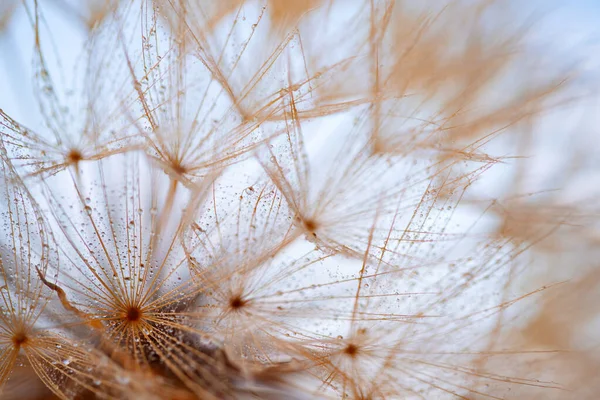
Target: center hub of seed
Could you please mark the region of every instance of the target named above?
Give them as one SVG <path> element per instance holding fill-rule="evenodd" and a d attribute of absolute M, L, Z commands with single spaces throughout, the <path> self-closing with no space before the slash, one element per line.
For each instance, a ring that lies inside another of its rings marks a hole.
<path fill-rule="evenodd" d="M 357 346 L 353 344 L 349 344 L 344 350 L 344 353 L 352 357 L 356 356 L 359 350 Z"/>
<path fill-rule="evenodd" d="M 20 333 L 15 334 L 12 339 L 13 339 L 13 342 L 16 347 L 20 347 L 21 346 L 27 342 L 27 337 L 24 333 L 20 332 Z"/>
<path fill-rule="evenodd" d="M 175 173 L 176 173 L 179 175 L 184 175 L 187 171 L 187 169 L 183 166 L 180 164 L 174 164 L 172 167 Z"/>
<path fill-rule="evenodd" d="M 71 149 L 68 153 L 66 157 L 68 162 L 72 164 L 76 164 L 81 161 L 83 160 L 83 156 L 81 152 L 75 149 Z"/>
<path fill-rule="evenodd" d="M 239 296 L 234 296 L 230 301 L 230 305 L 232 309 L 238 309 L 244 306 L 246 302 Z"/>
<path fill-rule="evenodd" d="M 130 322 L 134 322 L 138 321 L 141 317 L 141 311 L 139 308 L 135 307 L 130 307 L 127 311 L 126 319 Z"/>
<path fill-rule="evenodd" d="M 317 224 L 314 220 L 310 219 L 307 219 L 303 221 L 305 227 L 308 231 L 312 233 L 313 232 L 317 229 Z"/>

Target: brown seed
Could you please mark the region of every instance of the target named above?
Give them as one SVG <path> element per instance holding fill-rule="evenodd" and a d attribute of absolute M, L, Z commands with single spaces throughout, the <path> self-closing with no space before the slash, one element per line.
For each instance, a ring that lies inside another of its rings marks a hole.
<path fill-rule="evenodd" d="M 246 302 L 239 296 L 234 296 L 230 301 L 230 305 L 232 309 L 238 309 L 244 306 Z"/>
<path fill-rule="evenodd" d="M 304 219 L 304 226 L 308 231 L 313 232 L 317 229 L 317 225 L 316 222 L 310 219 L 306 219 L 305 221 Z"/>
<path fill-rule="evenodd" d="M 134 322 L 138 321 L 141 317 L 141 312 L 139 308 L 135 307 L 132 307 L 127 310 L 127 312 L 126 319 L 130 322 Z"/>
<path fill-rule="evenodd" d="M 15 346 L 18 347 L 19 347 L 26 343 L 28 339 L 24 332 L 18 332 L 20 333 L 15 334 L 12 339 Z"/>
<path fill-rule="evenodd" d="M 357 346 L 353 344 L 349 344 L 344 350 L 344 353 L 352 357 L 356 356 L 359 350 Z"/>
<path fill-rule="evenodd" d="M 67 162 L 71 164 L 76 164 L 81 161 L 83 160 L 83 156 L 81 152 L 75 149 L 71 149 L 68 153 L 66 157 Z"/>

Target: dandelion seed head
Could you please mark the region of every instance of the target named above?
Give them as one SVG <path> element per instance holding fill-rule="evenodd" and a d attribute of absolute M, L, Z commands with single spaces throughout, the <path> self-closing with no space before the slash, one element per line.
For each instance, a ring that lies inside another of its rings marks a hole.
<path fill-rule="evenodd" d="M 501 15 L 488 19 L 495 6 L 487 1 L 451 2 L 446 6 L 383 0 L 364 2 L 307 0 L 209 1 L 101 0 L 83 4 L 23 2 L 35 36 L 33 70 L 43 124 L 31 130 L 0 109 L 0 180 L 2 228 L 0 235 L 0 386 L 23 367 L 59 398 L 215 399 L 220 398 L 333 398 L 358 399 L 503 397 L 533 387 L 537 394 L 560 393 L 567 386 L 552 381 L 556 374 L 528 361 L 551 359 L 534 354 L 536 344 L 556 353 L 579 337 L 571 326 L 560 335 L 543 334 L 564 322 L 549 310 L 563 308 L 549 300 L 542 309 L 528 306 L 551 285 L 529 290 L 522 278 L 536 265 L 537 242 L 568 215 L 558 208 L 548 216 L 535 204 L 508 209 L 509 203 L 478 198 L 476 184 L 511 157 L 499 156 L 518 131 L 542 115 L 547 103 L 560 93 L 555 77 L 514 84 L 528 63 L 521 31 L 509 32 Z M 63 46 L 50 45 L 57 39 L 46 7 L 63 8 L 87 31 L 73 73 L 61 71 Z M 491 214 L 504 218 L 499 228 L 488 221 Z"/>

